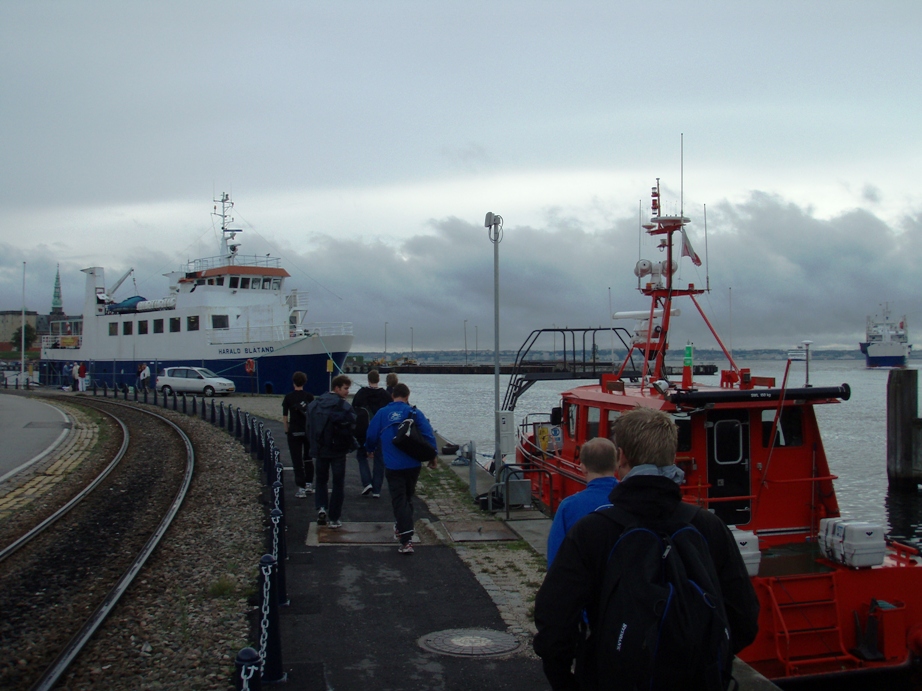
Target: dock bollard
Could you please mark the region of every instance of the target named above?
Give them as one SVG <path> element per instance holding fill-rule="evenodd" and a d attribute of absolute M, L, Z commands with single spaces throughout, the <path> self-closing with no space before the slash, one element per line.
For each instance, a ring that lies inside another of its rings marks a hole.
<path fill-rule="evenodd" d="M 145 388 L 143 394 L 143 401 L 146 405 L 148 402 L 148 390 L 149 389 Z"/>
<path fill-rule="evenodd" d="M 123 385 L 123 397 L 126 402 L 129 400 L 129 388 L 127 385 Z"/>
<path fill-rule="evenodd" d="M 216 407 L 214 397 L 211 401 L 210 412 L 210 423 L 214 426 L 216 422 Z"/>
<path fill-rule="evenodd" d="M 240 407 L 238 406 L 236 410 L 235 417 L 235 438 L 240 439 L 242 436 L 242 427 Z"/>
<path fill-rule="evenodd" d="M 254 419 L 253 428 L 254 434 L 252 440 L 251 455 L 257 460 L 264 460 L 265 456 L 263 452 L 263 430 L 264 426 L 262 422 Z"/>
<path fill-rule="evenodd" d="M 219 418 L 218 426 L 223 429 L 226 427 L 225 414 L 225 408 L 223 400 L 219 406 Z"/>
<path fill-rule="evenodd" d="M 249 412 L 245 412 L 244 415 L 243 441 L 242 442 L 245 447 L 249 445 L 250 439 L 251 421 Z"/>
<path fill-rule="evenodd" d="M 235 687 L 236 691 L 261 691 L 261 682 L 259 670 L 260 670 L 261 660 L 257 651 L 250 647 L 245 647 L 239 651 L 235 660 L 235 673 L 234 677 Z"/>
<path fill-rule="evenodd" d="M 175 391 L 173 391 L 172 394 L 172 409 L 175 411 L 179 410 L 178 409 L 177 405 L 178 401 L 177 396 Z"/>
<path fill-rule="evenodd" d="M 287 596 L 285 563 L 287 559 L 287 546 L 285 535 L 286 530 L 283 510 L 275 508 L 270 513 L 270 519 L 273 525 L 272 548 L 272 554 L 276 558 L 277 566 L 278 599 L 280 606 L 286 606 L 291 603 Z"/>
<path fill-rule="evenodd" d="M 134 397 L 134 401 L 137 402 L 138 402 L 138 391 L 137 387 L 134 387 L 133 395 Z"/>
<path fill-rule="evenodd" d="M 260 563 L 261 620 L 260 625 L 260 656 L 263 661 L 261 680 L 267 683 L 274 683 L 284 681 L 288 678 L 283 670 L 279 616 L 279 606 L 277 584 L 277 566 L 276 559 L 270 554 L 266 554 L 261 558 Z"/>
<path fill-rule="evenodd" d="M 158 396 L 156 387 L 155 387 L 151 390 L 153 390 L 153 400 L 152 404 L 156 407 L 158 403 Z"/>

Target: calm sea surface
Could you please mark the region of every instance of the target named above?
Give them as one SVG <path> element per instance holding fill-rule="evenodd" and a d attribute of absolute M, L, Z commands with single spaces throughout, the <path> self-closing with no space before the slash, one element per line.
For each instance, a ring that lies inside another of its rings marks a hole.
<path fill-rule="evenodd" d="M 810 383 L 815 386 L 833 386 L 848 382 L 852 392 L 849 402 L 815 407 L 831 472 L 839 477 L 835 484 L 842 516 L 883 523 L 892 535 L 922 547 L 922 494 L 902 495 L 888 492 L 886 465 L 886 388 L 889 369 L 867 370 L 861 360 L 849 361 L 814 361 L 810 363 Z M 411 389 L 411 401 L 425 413 L 444 437 L 460 444 L 473 440 L 479 453 L 492 454 L 494 443 L 494 378 L 490 375 L 404 375 L 403 380 Z M 571 382 L 538 382 L 520 398 L 515 412 L 517 423 L 528 413 L 549 413 L 552 407 L 559 404 L 559 393 L 580 384 Z M 775 376 L 780 385 L 785 365 L 784 361 L 738 362 L 741 367 L 750 367 L 754 375 Z M 788 386 L 797 387 L 804 385 L 804 362 L 792 363 Z M 508 375 L 500 377 L 500 402 L 505 394 Z M 717 383 L 717 378 L 699 377 L 700 383 Z"/>

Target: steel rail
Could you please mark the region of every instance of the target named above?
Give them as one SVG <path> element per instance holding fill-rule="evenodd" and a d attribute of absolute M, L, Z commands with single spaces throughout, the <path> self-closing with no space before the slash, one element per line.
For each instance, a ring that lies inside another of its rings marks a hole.
<path fill-rule="evenodd" d="M 88 406 L 110 417 L 121 426 L 123 437 L 123 441 L 120 448 L 106 468 L 88 485 L 62 507 L 9 545 L 0 551 L 0 563 L 43 532 L 66 514 L 94 490 L 111 472 L 122 460 L 127 450 L 130 440 L 130 436 L 126 425 L 114 415 L 93 406 Z"/>
<path fill-rule="evenodd" d="M 60 678 L 85 646 L 128 588 L 146 562 L 173 521 L 183 502 L 190 486 L 194 469 L 194 450 L 190 439 L 180 427 L 159 414 L 124 404 L 113 402 L 109 404 L 133 409 L 160 419 L 174 429 L 183 441 L 187 452 L 186 470 L 182 484 L 175 497 L 171 506 L 157 528 L 142 549 L 139 555 L 102 602 L 36 683 L 31 687 L 31 691 L 49 691 L 54 688 Z"/>

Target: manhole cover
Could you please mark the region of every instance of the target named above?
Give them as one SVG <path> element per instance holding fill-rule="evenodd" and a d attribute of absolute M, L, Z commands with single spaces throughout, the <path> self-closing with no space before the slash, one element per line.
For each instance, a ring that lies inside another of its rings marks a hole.
<path fill-rule="evenodd" d="M 452 629 L 428 634 L 419 639 L 418 643 L 425 650 L 436 653 L 460 657 L 492 657 L 506 655 L 517 652 L 523 648 L 523 644 L 512 635 L 502 632 L 486 629 Z"/>

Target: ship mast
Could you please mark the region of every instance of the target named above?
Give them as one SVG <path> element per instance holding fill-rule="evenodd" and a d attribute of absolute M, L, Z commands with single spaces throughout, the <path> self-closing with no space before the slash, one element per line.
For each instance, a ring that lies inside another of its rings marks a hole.
<path fill-rule="evenodd" d="M 230 223 L 234 223 L 234 218 L 230 215 L 234 205 L 228 193 L 224 192 L 220 199 L 214 200 L 215 204 L 213 215 L 221 219 L 222 241 L 222 254 L 226 259 L 228 264 L 233 264 L 240 245 L 240 242 L 234 242 L 237 233 L 243 232 L 242 229 L 233 229 L 228 227 Z M 221 210 L 219 214 L 217 204 L 221 203 Z"/>

